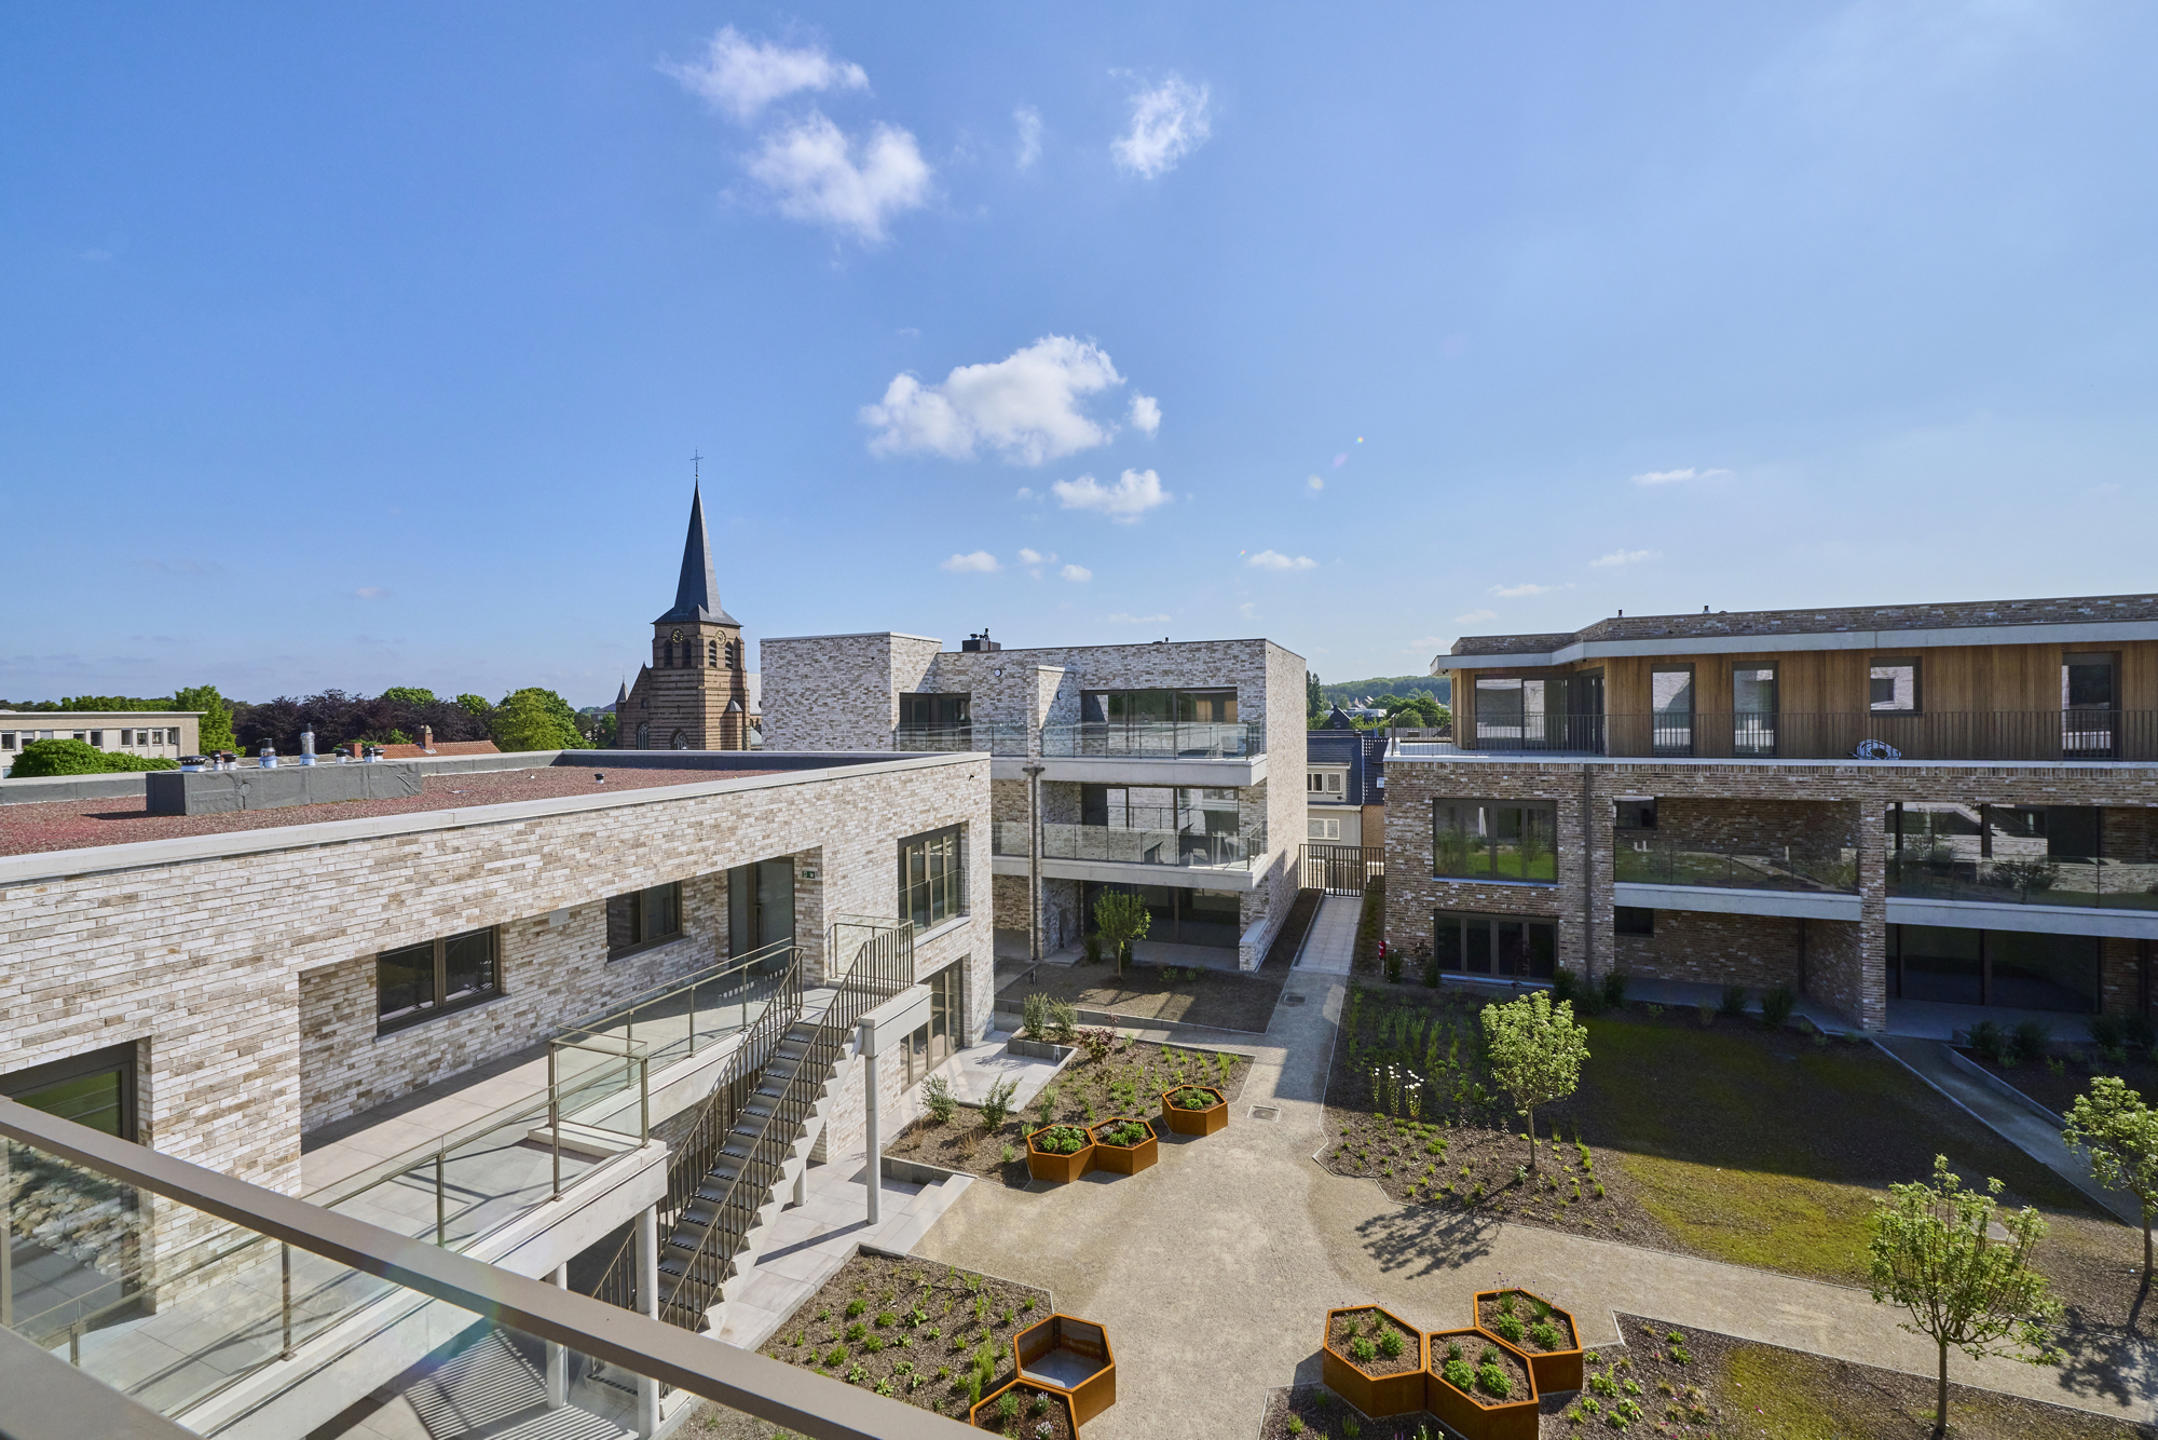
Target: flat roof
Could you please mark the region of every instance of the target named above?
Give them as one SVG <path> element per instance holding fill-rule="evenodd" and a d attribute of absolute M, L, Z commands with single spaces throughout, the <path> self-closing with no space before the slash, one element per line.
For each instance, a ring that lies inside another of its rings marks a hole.
<path fill-rule="evenodd" d="M 207 712 L 187 710 L 94 711 L 88 710 L 23 711 L 0 709 L 0 722 L 25 721 L 38 721 L 41 728 L 73 728 L 72 722 L 88 720 L 199 718 Z"/>

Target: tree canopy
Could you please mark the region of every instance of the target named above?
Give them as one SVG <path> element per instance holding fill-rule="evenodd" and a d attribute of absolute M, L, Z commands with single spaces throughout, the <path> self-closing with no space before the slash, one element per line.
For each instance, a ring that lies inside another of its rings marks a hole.
<path fill-rule="evenodd" d="M 422 704 L 393 698 L 389 691 L 372 699 L 332 689 L 304 698 L 285 697 L 236 709 L 232 726 L 243 749 L 254 751 L 267 741 L 280 753 L 297 753 L 302 731 L 313 728 L 318 751 L 325 752 L 351 742 L 398 743 L 416 738 L 424 727 L 431 728 L 438 743 L 488 739 L 488 724 L 460 706 L 435 699 Z"/>
<path fill-rule="evenodd" d="M 2086 1152 L 2094 1176 L 2102 1186 L 2126 1190 L 2139 1201 L 2144 1237 L 2143 1286 L 2148 1287 L 2152 1280 L 2152 1234 L 2154 1211 L 2158 1211 L 2158 1111 L 2151 1108 L 2137 1091 L 2117 1076 L 2096 1076 L 2086 1093 L 2074 1099 L 2062 1134 L 2066 1144 Z"/>
<path fill-rule="evenodd" d="M 198 748 L 204 754 L 236 750 L 237 742 L 233 726 L 233 708 L 213 684 L 178 688 L 175 693 L 173 708 L 181 710 L 198 710 L 203 712 L 199 725 Z"/>
<path fill-rule="evenodd" d="M 1137 893 L 1124 890 L 1106 890 L 1098 897 L 1094 911 L 1095 924 L 1104 941 L 1112 948 L 1118 974 L 1122 974 L 1130 944 L 1148 933 L 1152 918 L 1143 900 Z"/>
<path fill-rule="evenodd" d="M 172 759 L 144 757 L 99 749 L 85 742 L 69 738 L 35 740 L 24 745 L 17 755 L 9 772 L 11 778 L 26 778 L 175 769 L 178 763 Z"/>
<path fill-rule="evenodd" d="M 1498 1085 L 1514 1100 L 1526 1119 L 1530 1145 L 1530 1169 L 1538 1168 L 1533 1114 L 1536 1107 L 1568 1097 L 1578 1088 L 1582 1063 L 1588 1056 L 1586 1028 L 1574 1019 L 1570 1000 L 1553 1004 L 1549 992 L 1539 990 L 1508 1002 L 1488 1004 L 1481 1013 L 1488 1063 Z"/>
<path fill-rule="evenodd" d="M 574 711 L 558 693 L 537 686 L 511 692 L 493 710 L 489 718 L 494 743 L 504 751 L 583 748 L 585 742 Z"/>

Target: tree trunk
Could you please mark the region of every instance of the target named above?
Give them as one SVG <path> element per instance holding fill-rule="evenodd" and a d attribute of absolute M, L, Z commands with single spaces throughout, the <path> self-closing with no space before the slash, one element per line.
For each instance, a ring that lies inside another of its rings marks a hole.
<path fill-rule="evenodd" d="M 1533 1176 L 1538 1170 L 1538 1159 L 1536 1139 L 1534 1129 L 1533 1107 L 1525 1107 L 1530 1154 L 1529 1169 Z"/>
<path fill-rule="evenodd" d="M 2153 1209 L 2147 1204 L 2141 1208 L 2144 1248 L 2142 1286 L 2146 1291 L 2152 1283 L 2153 1261 Z"/>
<path fill-rule="evenodd" d="M 1947 1428 L 1948 1386 L 1948 1344 L 1944 1341 L 1939 1343 L 1936 1422 L 1932 1433 L 1934 1437 L 1945 1437 Z"/>

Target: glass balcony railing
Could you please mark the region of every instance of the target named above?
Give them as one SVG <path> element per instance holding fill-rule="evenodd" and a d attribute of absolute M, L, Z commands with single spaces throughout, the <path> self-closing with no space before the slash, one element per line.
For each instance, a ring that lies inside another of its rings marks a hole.
<path fill-rule="evenodd" d="M 2060 856 L 2007 859 L 1905 856 L 1890 855 L 1887 874 L 1888 892 L 1892 897 L 2086 908 L 2158 910 L 2158 864 Z"/>
<path fill-rule="evenodd" d="M 1724 846 L 1687 842 L 1622 831 L 1614 839 L 1614 880 L 1619 883 L 1669 884 L 1759 890 L 1846 893 L 1857 892 L 1857 853 L 1854 846 L 1809 847 L 1788 845 Z"/>
<path fill-rule="evenodd" d="M 1479 714 L 1455 741 L 1461 748 L 1492 752 L 1715 758 L 2085 761 L 2158 760 L 2158 712 L 2072 707 L 2057 710 L 1976 712 L 1685 712 L 1586 714 L 1539 713 Z"/>
<path fill-rule="evenodd" d="M 896 726 L 892 733 L 892 747 L 896 752 L 943 753 L 967 751 L 985 751 L 995 756 L 1025 756 L 1028 752 L 1027 728 L 1022 722 L 984 721 L 944 726 Z"/>
<path fill-rule="evenodd" d="M 1074 824 L 1045 823 L 1041 826 L 1043 859 L 1086 861 L 1195 868 L 1247 869 L 1265 850 L 1264 827 L 1255 826 L 1232 832 L 1211 833 Z M 993 826 L 993 854 L 1024 859 L 1029 855 L 1029 825 L 1023 821 L 1004 821 Z"/>
<path fill-rule="evenodd" d="M 1046 725 L 1041 730 L 1041 754 L 1055 758 L 1090 757 L 1190 759 L 1245 759 L 1263 752 L 1263 728 L 1257 724 L 1237 722 L 1130 722 L 1093 722 Z"/>

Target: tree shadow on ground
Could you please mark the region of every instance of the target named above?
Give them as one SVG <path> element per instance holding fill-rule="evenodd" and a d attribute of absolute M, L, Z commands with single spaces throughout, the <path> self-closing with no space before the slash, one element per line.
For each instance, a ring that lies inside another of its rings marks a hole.
<path fill-rule="evenodd" d="M 2120 1326 L 2080 1323 L 2073 1307 L 2058 1343 L 2067 1354 L 2057 1376 L 2061 1388 L 2074 1394 L 2101 1397 L 2125 1403 L 2135 1400 L 2149 1400 L 2158 1371 L 2158 1346 Z"/>
<path fill-rule="evenodd" d="M 1387 1273 L 1407 1272 L 1412 1279 L 1454 1271 L 1488 1254 L 1499 1227 L 1497 1218 L 1482 1211 L 1433 1206 L 1413 1206 L 1367 1219 L 1357 1227 L 1366 1250 Z"/>

